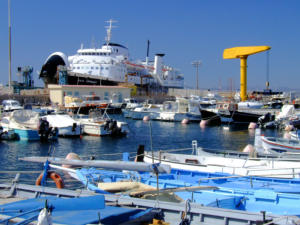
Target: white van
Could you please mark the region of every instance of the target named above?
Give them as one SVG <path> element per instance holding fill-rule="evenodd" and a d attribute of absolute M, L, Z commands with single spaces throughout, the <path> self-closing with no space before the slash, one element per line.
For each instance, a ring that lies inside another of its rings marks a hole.
<path fill-rule="evenodd" d="M 5 100 L 2 102 L 3 108 L 3 110 L 6 111 L 10 111 L 22 109 L 24 108 L 20 105 L 19 101 L 15 100 Z"/>

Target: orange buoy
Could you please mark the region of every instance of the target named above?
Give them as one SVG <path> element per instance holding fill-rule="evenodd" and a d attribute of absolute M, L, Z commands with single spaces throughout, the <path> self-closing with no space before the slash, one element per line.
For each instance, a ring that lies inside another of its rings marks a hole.
<path fill-rule="evenodd" d="M 55 173 L 57 172 L 51 172 L 50 170 L 47 174 L 47 178 L 51 178 L 55 183 L 57 188 L 61 189 L 64 188 L 64 183 L 62 179 L 59 174 Z M 42 172 L 37 179 L 35 183 L 38 187 L 39 185 L 40 187 L 41 183 L 43 176 L 43 172 Z"/>

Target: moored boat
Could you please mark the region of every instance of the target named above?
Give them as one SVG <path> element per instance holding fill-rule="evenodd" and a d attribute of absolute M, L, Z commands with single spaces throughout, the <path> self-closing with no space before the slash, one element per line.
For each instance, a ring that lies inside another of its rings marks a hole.
<path fill-rule="evenodd" d="M 68 137 L 73 137 L 80 136 L 82 132 L 80 123 L 76 122 L 73 118 L 66 114 L 49 114 L 51 115 L 46 115 L 42 117 L 44 119 L 49 122 L 50 126 L 55 127 L 58 129 L 58 134 L 59 136 Z"/>
<path fill-rule="evenodd" d="M 284 138 L 272 137 L 267 137 L 263 136 L 261 137 L 263 148 L 269 151 L 279 153 L 300 153 L 300 141 L 298 140 Z"/>
<path fill-rule="evenodd" d="M 186 119 L 191 122 L 197 122 L 201 121 L 201 116 L 200 107 L 199 103 L 187 99 L 181 98 L 176 98 L 176 101 L 168 101 L 164 102 L 161 111 L 158 112 L 158 116 L 153 119 L 158 120 L 165 121 L 180 122 Z"/>
<path fill-rule="evenodd" d="M 76 198 L 44 197 L 21 200 L 1 205 L 0 216 L 0 223 L 11 224 L 30 224 L 35 221 L 38 224 L 62 224 L 93 224 L 97 223 L 106 224 L 121 224 L 125 223 L 148 222 L 152 220 L 151 216 L 155 215 L 151 209 L 146 210 L 113 206 L 106 205 L 104 195 L 95 195 L 93 196 L 88 196 Z"/>
<path fill-rule="evenodd" d="M 142 199 L 119 195 L 108 194 L 104 194 L 105 200 L 109 205 L 114 206 L 125 205 L 128 207 L 132 207 L 136 209 L 149 209 L 154 207 L 158 210 L 157 212 L 160 217 L 160 219 L 173 225 L 183 222 L 189 222 L 190 225 L 194 225 L 199 224 L 199 218 L 201 218 L 200 224 L 223 224 L 225 220 L 229 225 L 233 224 L 238 225 L 264 223 L 273 222 L 279 225 L 287 225 L 287 220 L 292 224 L 297 222 L 299 218 L 295 216 L 285 216 L 272 214 L 268 212 L 257 212 L 259 213 L 237 210 L 231 210 L 222 208 L 210 207 L 199 204 L 189 201 L 177 203 L 178 202 L 168 202 L 160 200 Z M 0 191 L 2 196 L 10 196 L 10 200 L 16 197 L 24 199 L 32 198 L 36 198 L 36 196 L 43 196 L 47 197 L 52 196 L 60 196 L 66 198 L 77 198 L 81 196 L 92 196 L 96 194 L 92 191 L 82 190 L 59 189 L 51 187 L 42 187 L 19 183 L 17 185 L 10 183 L 0 183 Z M 10 190 L 14 190 L 11 194 Z M 185 216 L 182 216 L 183 212 Z"/>
<path fill-rule="evenodd" d="M 235 151 L 222 151 L 218 152 L 214 151 L 207 151 L 197 146 L 197 142 L 193 140 L 193 148 L 187 149 L 185 153 L 176 153 L 176 151 L 169 152 L 165 150 L 166 151 L 145 152 L 144 159 L 145 162 L 153 162 L 169 165 L 173 168 L 192 171 L 211 172 L 219 172 L 237 175 L 262 176 L 284 178 L 298 178 L 300 170 L 299 161 L 300 163 L 300 158 L 298 154 L 292 155 L 288 154 L 282 155 L 267 154 L 254 151 L 247 153 L 243 153 Z"/>
<path fill-rule="evenodd" d="M 121 136 L 126 135 L 129 131 L 128 124 L 125 122 L 117 121 L 109 118 L 97 117 L 90 117 L 86 115 L 82 115 L 78 114 L 73 118 L 80 123 L 82 127 L 82 131 L 84 135 L 85 134 L 93 136 L 108 136 L 106 135 L 115 136 Z"/>
<path fill-rule="evenodd" d="M 42 140 L 44 141 L 50 139 L 56 139 L 58 134 L 57 129 L 53 126 L 49 125 L 47 121 L 40 119 L 39 113 L 32 110 L 17 110 L 10 113 L 9 115 L 2 118 L 0 123 L 3 128 L 8 132 L 12 129 L 19 140 L 32 141 Z"/>

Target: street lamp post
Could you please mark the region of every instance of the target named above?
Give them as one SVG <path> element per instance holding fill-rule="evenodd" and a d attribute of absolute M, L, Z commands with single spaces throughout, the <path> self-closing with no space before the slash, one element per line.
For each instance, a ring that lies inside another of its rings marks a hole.
<path fill-rule="evenodd" d="M 198 75 L 199 71 L 198 73 L 199 67 L 202 63 L 202 61 L 198 60 L 199 61 L 195 61 L 191 63 L 195 68 L 196 66 L 196 89 L 198 90 L 199 89 L 198 82 Z"/>
<path fill-rule="evenodd" d="M 9 14 L 11 14 L 10 10 L 11 12 L 10 7 L 10 0 L 8 0 L 8 21 L 9 37 L 9 41 L 8 39 L 9 43 L 9 82 L 8 80 L 9 89 L 11 89 L 11 15 Z"/>

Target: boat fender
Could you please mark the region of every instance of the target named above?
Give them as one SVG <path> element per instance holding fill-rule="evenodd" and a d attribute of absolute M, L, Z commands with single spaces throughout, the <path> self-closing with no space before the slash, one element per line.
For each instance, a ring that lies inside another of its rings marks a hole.
<path fill-rule="evenodd" d="M 65 159 L 68 160 L 81 160 L 78 154 L 71 152 L 69 153 L 68 153 Z M 67 168 L 73 168 L 77 166 L 67 165 L 63 164 L 62 167 Z"/>
<path fill-rule="evenodd" d="M 201 128 L 205 128 L 207 126 L 208 122 L 207 120 L 201 120 L 200 125 Z"/>
<path fill-rule="evenodd" d="M 47 174 L 47 178 L 51 178 L 55 183 L 57 188 L 61 189 L 64 188 L 64 183 L 60 175 L 55 172 L 51 171 L 48 171 Z M 39 185 L 40 187 L 41 183 L 43 176 L 44 173 L 42 172 L 37 179 L 35 183 L 38 187 Z"/>
<path fill-rule="evenodd" d="M 149 121 L 150 119 L 150 117 L 148 116 L 144 116 L 143 119 L 143 121 Z"/>
<path fill-rule="evenodd" d="M 186 118 L 184 118 L 181 123 L 184 124 L 188 124 L 189 122 L 190 121 Z"/>
<path fill-rule="evenodd" d="M 294 126 L 292 125 L 286 125 L 284 130 L 286 131 L 290 131 L 294 129 Z"/>
<path fill-rule="evenodd" d="M 253 122 L 250 122 L 248 128 L 249 129 L 256 129 L 257 128 L 257 124 Z"/>

